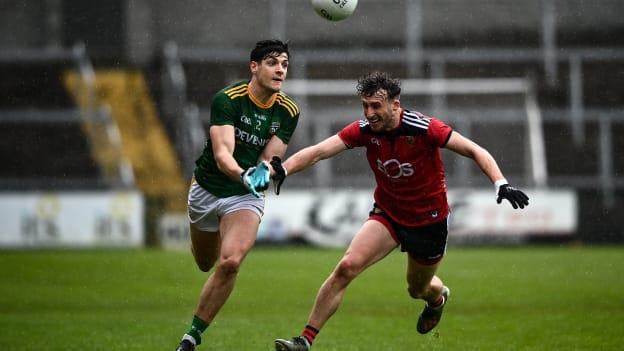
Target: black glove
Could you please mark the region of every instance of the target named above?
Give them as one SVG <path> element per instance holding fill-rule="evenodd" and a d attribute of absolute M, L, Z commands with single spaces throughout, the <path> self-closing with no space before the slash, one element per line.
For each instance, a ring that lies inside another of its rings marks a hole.
<path fill-rule="evenodd" d="M 286 169 L 282 166 L 282 162 L 281 158 L 277 156 L 273 156 L 270 163 L 275 172 L 272 178 L 273 179 L 275 188 L 274 188 L 276 195 L 280 195 L 280 189 L 287 175 Z"/>
<path fill-rule="evenodd" d="M 521 191 L 513 187 L 508 184 L 504 184 L 499 187 L 497 198 L 497 203 L 500 204 L 503 199 L 507 199 L 511 204 L 514 209 L 516 209 L 519 207 L 522 209 L 529 204 L 529 199 L 527 195 Z"/>

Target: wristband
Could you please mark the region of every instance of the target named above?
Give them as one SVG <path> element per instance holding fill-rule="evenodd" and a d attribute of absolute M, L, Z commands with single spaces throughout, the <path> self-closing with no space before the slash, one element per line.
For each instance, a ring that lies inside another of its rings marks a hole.
<path fill-rule="evenodd" d="M 494 185 L 496 193 L 497 195 L 499 191 L 501 186 L 509 183 L 508 182 L 505 178 L 503 178 L 498 180 L 494 183 Z"/>

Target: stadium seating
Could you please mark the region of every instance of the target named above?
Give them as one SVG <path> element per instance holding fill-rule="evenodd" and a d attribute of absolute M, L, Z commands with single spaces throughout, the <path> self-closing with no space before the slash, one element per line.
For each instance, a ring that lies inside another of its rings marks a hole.
<path fill-rule="evenodd" d="M 67 108 L 73 106 L 73 102 L 63 87 L 61 78 L 64 71 L 71 65 L 66 62 L 51 62 L 34 63 L 24 62 L 6 63 L 0 64 L 0 75 L 2 78 L 0 81 L 0 109 L 35 108 L 46 108 L 50 109 L 59 108 Z"/>
<path fill-rule="evenodd" d="M 103 186 L 97 165 L 91 157 L 89 143 L 83 132 L 80 116 L 62 83 L 62 73 L 71 67 L 71 62 L 51 60 L 42 62 L 19 61 L 0 64 L 0 105 L 0 161 L 4 165 L 0 171 L 0 188 L 25 190 L 67 188 L 97 188 Z"/>
<path fill-rule="evenodd" d="M 97 178 L 98 170 L 89 153 L 89 145 L 85 138 L 79 122 L 59 122 L 55 121 L 43 122 L 14 122 L 0 122 L 0 163 L 4 164 L 0 169 L 0 179 L 5 178 L 16 180 L 20 179 L 24 181 L 32 180 L 30 184 L 39 187 L 47 187 L 49 178 L 58 179 L 62 178 L 73 179 Z M 70 185 L 70 182 L 63 182 L 63 186 Z"/>
<path fill-rule="evenodd" d="M 247 4 L 246 10 L 257 15 L 246 18 L 245 24 L 216 34 L 216 28 L 229 28 L 241 18 L 240 3 L 191 0 L 182 5 L 175 2 L 144 2 L 141 9 L 125 8 L 127 42 L 122 45 L 127 56 L 112 60 L 109 53 L 99 58 L 102 47 L 92 50 L 94 61 L 105 59 L 109 66 L 139 64 L 149 79 L 148 91 L 153 92 L 171 140 L 176 140 L 173 120 L 178 116 L 162 114 L 165 91 L 160 78 L 166 71 L 160 50 L 169 39 L 177 43 L 186 80 L 185 101 L 199 106 L 199 116 L 205 127 L 209 119 L 210 98 L 217 91 L 234 80 L 248 77 L 247 57 L 249 47 L 257 39 L 278 36 L 291 41 L 292 54 L 290 78 L 327 79 L 353 79 L 370 70 L 383 70 L 401 78 L 481 78 L 530 77 L 534 82 L 542 114 L 550 187 L 575 188 L 580 196 L 581 232 L 596 235 L 603 231 L 622 232 L 613 224 L 624 215 L 624 140 L 623 95 L 624 57 L 622 43 L 624 2 L 593 2 L 584 0 L 554 1 L 475 0 L 469 2 L 452 0 L 388 1 L 361 0 L 354 16 L 343 23 L 327 24 L 312 12 L 307 1 L 254 1 Z M 3 148 L 1 158 L 12 166 L 2 170 L 2 179 L 15 179 L 24 175 L 58 177 L 61 173 L 102 180 L 79 122 L 62 121 L 56 127 L 46 123 L 15 123 L 13 119 L 2 118 L 2 111 L 32 109 L 51 111 L 76 107 L 59 78 L 70 64 L 56 60 L 43 62 L 0 62 L 0 125 L 5 145 L 17 145 L 25 139 L 44 140 L 49 145 L 71 143 L 71 147 L 32 147 L 38 151 L 21 151 L 23 160 L 41 154 L 36 166 L 18 164 L 9 148 Z M 440 115 L 490 149 L 514 180 L 524 183 L 525 152 L 508 141 L 523 143 L 526 135 L 518 121 L 475 122 L 468 128 L 457 123 L 463 118 L 473 118 L 483 106 L 504 107 L 511 102 L 498 96 L 446 96 L 446 100 L 458 113 Z M 29 46 L 44 45 L 33 23 L 40 21 L 41 5 L 30 13 L 15 6 L 6 8 L 0 18 L 14 27 L 20 24 L 15 18 L 28 17 L 21 39 L 0 35 L 0 48 L 24 41 Z M 313 124 L 318 116 L 304 116 L 289 148 L 290 153 L 324 136 Z M 345 156 L 334 163 L 337 175 L 368 174 L 358 154 Z M 310 107 L 326 105 L 336 114 L 350 106 L 344 98 L 326 97 L 308 99 Z M 433 113 L 431 98 L 407 96 L 404 103 L 428 113 Z M 469 185 L 481 186 L 487 183 L 476 169 L 470 169 Z M 345 120 L 360 116 L 337 116 L 328 129 L 335 133 Z M 293 187 L 310 187 L 310 176 L 289 182 Z M 445 156 L 449 172 L 452 176 L 462 166 Z M 556 17 L 542 17 L 549 10 L 544 6 L 554 6 Z M 603 160 L 605 147 L 612 152 L 608 163 Z M 275 4 L 286 4 L 283 19 Z M 95 29 L 88 37 L 96 39 L 99 35 Z M 597 220 L 605 226 L 589 228 Z M 167 14 L 166 21 L 155 14 Z M 375 25 L 369 25 L 372 18 L 378 19 Z M 202 13 L 212 14 L 208 21 Z M 451 176 L 450 186 L 457 185 Z M 550 20 L 554 27 L 543 24 Z M 39 2 L 27 0 L 33 6 Z M 338 182 L 334 186 L 350 185 Z"/>

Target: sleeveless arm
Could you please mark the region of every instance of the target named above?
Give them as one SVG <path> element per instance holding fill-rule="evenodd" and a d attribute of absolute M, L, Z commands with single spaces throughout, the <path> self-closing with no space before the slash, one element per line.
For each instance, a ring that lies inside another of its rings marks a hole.
<path fill-rule="evenodd" d="M 504 178 L 504 177 L 494 158 L 488 151 L 471 140 L 454 131 L 453 131 L 448 141 L 445 146 L 448 149 L 466 157 L 473 159 L 483 172 L 490 180 L 493 183 Z"/>
<path fill-rule="evenodd" d="M 299 151 L 287 159 L 283 164 L 289 175 L 299 172 L 311 166 L 321 160 L 332 157 L 347 149 L 346 145 L 338 135 L 334 135 L 317 144 L 305 148 Z"/>

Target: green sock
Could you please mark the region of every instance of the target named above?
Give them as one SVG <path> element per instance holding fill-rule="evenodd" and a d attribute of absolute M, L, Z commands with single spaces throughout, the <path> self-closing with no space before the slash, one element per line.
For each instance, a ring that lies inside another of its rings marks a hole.
<path fill-rule="evenodd" d="M 207 328 L 209 324 L 204 321 L 198 317 L 194 316 L 191 326 L 190 330 L 186 333 L 189 335 L 193 337 L 196 341 L 197 345 L 201 344 L 201 335 Z"/>

